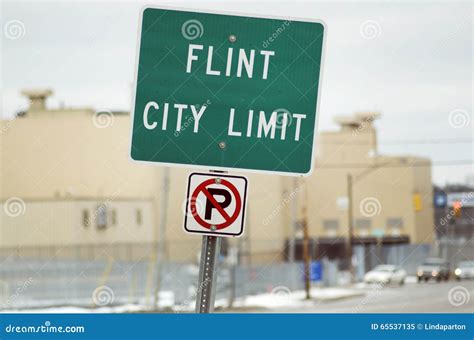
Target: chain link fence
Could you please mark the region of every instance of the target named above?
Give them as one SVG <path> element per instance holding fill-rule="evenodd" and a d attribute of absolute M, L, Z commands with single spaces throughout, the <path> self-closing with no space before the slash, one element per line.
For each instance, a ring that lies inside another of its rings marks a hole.
<path fill-rule="evenodd" d="M 22 248 L 20 253 L 14 249 L 4 250 L 0 259 L 0 309 L 5 310 L 59 306 L 97 307 L 130 304 L 137 304 L 149 307 L 153 306 L 155 294 L 159 285 L 158 304 L 161 308 L 177 307 L 183 311 L 192 310 L 194 306 L 199 268 L 196 262 L 183 263 L 166 261 L 161 267 L 155 262 L 154 248 L 151 244 L 109 246 L 106 252 L 102 247 L 92 246 L 71 247 L 59 257 L 57 248 Z M 271 291 L 274 286 L 284 286 L 291 290 L 301 289 L 303 284 L 302 265 L 298 263 L 273 262 L 265 264 L 244 264 L 230 265 L 225 256 L 219 258 L 216 300 L 232 300 L 239 297 Z"/>

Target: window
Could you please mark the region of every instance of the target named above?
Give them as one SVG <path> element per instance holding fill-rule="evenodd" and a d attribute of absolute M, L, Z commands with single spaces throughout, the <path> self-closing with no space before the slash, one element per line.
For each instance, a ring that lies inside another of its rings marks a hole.
<path fill-rule="evenodd" d="M 403 227 L 403 219 L 401 218 L 388 218 L 387 221 L 387 226 L 389 230 L 389 231 L 392 235 L 393 236 L 398 236 L 401 234 L 401 230 Z"/>
<path fill-rule="evenodd" d="M 390 228 L 402 228 L 403 226 L 403 219 L 401 218 L 388 218 L 387 221 L 387 226 Z"/>
<path fill-rule="evenodd" d="M 86 209 L 85 208 L 82 212 L 82 221 L 83 227 L 88 227 L 90 224 L 89 211 Z"/>
<path fill-rule="evenodd" d="M 355 228 L 357 232 L 360 236 L 368 236 L 370 233 L 371 224 L 371 220 L 369 219 L 356 219 L 355 222 Z"/>
<path fill-rule="evenodd" d="M 331 237 L 336 237 L 337 235 L 337 231 L 339 227 L 339 223 L 338 220 L 332 219 L 328 220 L 323 220 L 323 227 L 326 233 L 326 236 Z"/>
<path fill-rule="evenodd" d="M 98 206 L 96 212 L 96 225 L 98 229 L 105 229 L 107 226 L 107 206 L 104 204 L 102 204 Z"/>
<path fill-rule="evenodd" d="M 137 209 L 136 212 L 136 224 L 138 225 L 142 225 L 142 213 L 141 209 Z"/>
<path fill-rule="evenodd" d="M 371 220 L 369 219 L 356 219 L 355 223 L 355 227 L 358 229 L 370 229 L 371 227 Z"/>
<path fill-rule="evenodd" d="M 111 223 L 113 226 L 117 225 L 117 213 L 115 209 L 112 209 L 111 214 Z"/>

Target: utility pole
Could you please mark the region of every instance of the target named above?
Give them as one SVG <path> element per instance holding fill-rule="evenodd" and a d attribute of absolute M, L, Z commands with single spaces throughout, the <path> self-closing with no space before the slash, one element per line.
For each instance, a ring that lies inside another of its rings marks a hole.
<path fill-rule="evenodd" d="M 311 299 L 310 286 L 310 264 L 311 260 L 309 250 L 309 235 L 308 226 L 307 219 L 308 221 L 307 214 L 307 209 L 308 195 L 307 182 L 304 189 L 305 191 L 305 197 L 303 211 L 303 218 L 302 222 L 303 232 L 303 246 L 304 268 L 305 290 L 305 296 L 307 300 Z"/>
<path fill-rule="evenodd" d="M 354 183 L 376 170 L 383 167 L 390 163 L 388 162 L 372 166 L 356 176 L 355 177 L 350 173 L 347 174 L 347 186 L 348 208 L 347 216 L 348 220 L 348 229 L 347 246 L 346 244 L 347 252 L 347 259 L 349 264 L 349 268 L 351 276 L 351 280 L 353 280 L 355 276 L 354 267 L 352 262 L 353 250 L 354 229 L 353 212 L 353 187 Z"/>
<path fill-rule="evenodd" d="M 348 209 L 347 215 L 348 221 L 348 228 L 347 247 L 346 245 L 347 251 L 347 258 L 352 281 L 354 274 L 354 270 L 352 261 L 353 251 L 352 247 L 353 235 L 353 181 L 352 174 L 348 172 L 347 177 L 347 189 L 348 205 L 347 209 Z"/>
<path fill-rule="evenodd" d="M 157 267 L 155 287 L 154 294 L 154 308 L 158 310 L 159 295 L 161 283 L 163 267 L 164 255 L 165 237 L 166 233 L 167 213 L 169 194 L 169 180 L 170 175 L 168 167 L 164 167 L 162 174 L 162 192 L 160 204 L 160 214 L 158 230 L 158 238 L 156 251 L 157 261 Z"/>
<path fill-rule="evenodd" d="M 290 220 L 290 233 L 289 237 L 288 256 L 288 261 L 293 264 L 295 260 L 295 233 L 297 222 L 297 198 L 296 191 L 298 182 L 298 178 L 294 177 L 292 180 L 292 188 L 293 192 L 291 194 L 291 201 L 290 206 L 291 204 L 290 215 L 291 213 Z"/>

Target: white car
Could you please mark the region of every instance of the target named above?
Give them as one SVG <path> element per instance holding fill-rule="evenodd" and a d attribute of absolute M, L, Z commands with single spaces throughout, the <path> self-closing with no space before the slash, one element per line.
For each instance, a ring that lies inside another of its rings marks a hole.
<path fill-rule="evenodd" d="M 458 264 L 458 265 L 454 272 L 455 276 L 457 280 L 466 279 L 473 279 L 474 277 L 474 261 L 463 261 Z"/>
<path fill-rule="evenodd" d="M 402 285 L 404 284 L 407 275 L 406 271 L 402 268 L 394 265 L 379 265 L 372 270 L 366 273 L 364 277 L 364 283 L 378 283 L 385 284 L 396 283 Z"/>

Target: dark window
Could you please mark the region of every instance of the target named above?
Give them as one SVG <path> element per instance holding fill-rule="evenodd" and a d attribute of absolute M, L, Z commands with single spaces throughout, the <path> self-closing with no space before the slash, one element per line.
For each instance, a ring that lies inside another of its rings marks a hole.
<path fill-rule="evenodd" d="M 89 211 L 86 209 L 85 208 L 82 212 L 82 221 L 83 227 L 88 227 L 90 224 Z"/>
<path fill-rule="evenodd" d="M 115 226 L 116 224 L 117 226 L 117 213 L 115 209 L 114 208 L 111 212 L 111 224 Z"/>
<path fill-rule="evenodd" d="M 142 213 L 141 209 L 137 209 L 136 212 L 136 224 L 138 225 L 142 225 Z"/>
<path fill-rule="evenodd" d="M 390 228 L 399 228 L 399 229 L 403 227 L 403 219 L 401 218 L 388 218 L 387 221 L 387 226 Z"/>
<path fill-rule="evenodd" d="M 324 229 L 329 230 L 329 229 L 336 230 L 339 228 L 339 224 L 338 220 L 334 220 L 333 219 L 329 220 L 325 220 L 323 221 L 323 225 Z"/>
<path fill-rule="evenodd" d="M 331 237 L 335 237 L 339 228 L 339 221 L 334 219 L 330 219 L 326 220 L 323 220 L 323 227 L 326 233 L 326 236 Z"/>
<path fill-rule="evenodd" d="M 107 226 L 107 206 L 104 204 L 102 204 L 98 206 L 96 212 L 96 224 L 98 229 L 105 229 Z"/>
<path fill-rule="evenodd" d="M 355 227 L 359 229 L 370 229 L 371 227 L 371 220 L 369 219 L 356 219 L 355 223 Z"/>

